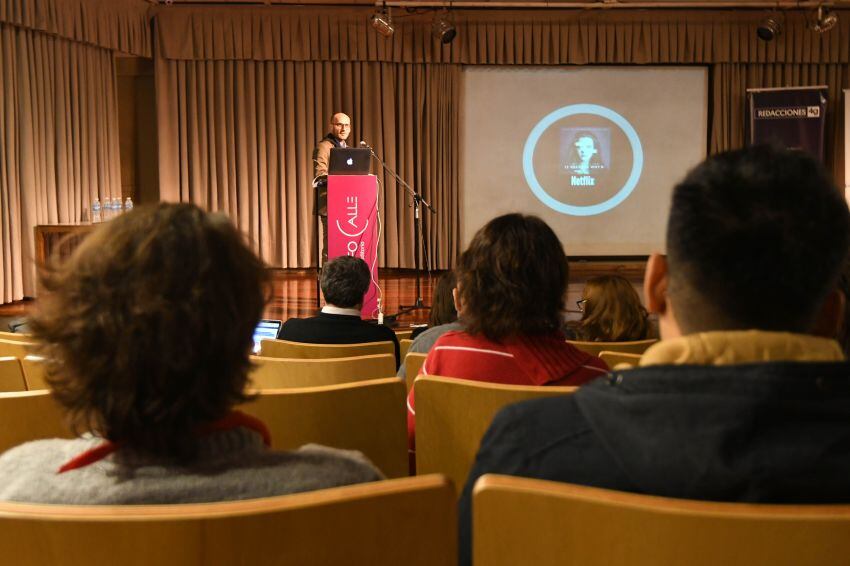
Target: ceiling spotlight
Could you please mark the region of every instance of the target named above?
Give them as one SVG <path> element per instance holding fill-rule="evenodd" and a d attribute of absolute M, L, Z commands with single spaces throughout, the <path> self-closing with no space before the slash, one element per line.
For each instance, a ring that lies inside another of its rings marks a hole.
<path fill-rule="evenodd" d="M 394 32 L 394 27 L 392 23 L 392 18 L 389 9 L 384 1 L 384 4 L 382 8 L 375 11 L 370 17 L 370 22 L 372 26 L 378 33 L 387 38 L 391 37 Z"/>
<path fill-rule="evenodd" d="M 447 18 L 447 14 L 443 14 L 435 17 L 432 26 L 433 35 L 443 44 L 448 44 L 453 41 L 457 34 L 456 29 Z"/>
<path fill-rule="evenodd" d="M 830 10 L 830 8 L 824 5 L 818 7 L 816 20 L 812 25 L 813 30 L 819 33 L 825 33 L 834 27 L 838 22 L 838 15 Z"/>
<path fill-rule="evenodd" d="M 771 41 L 782 32 L 782 28 L 780 22 L 775 17 L 771 16 L 761 21 L 757 28 L 757 34 L 760 39 L 767 42 Z"/>

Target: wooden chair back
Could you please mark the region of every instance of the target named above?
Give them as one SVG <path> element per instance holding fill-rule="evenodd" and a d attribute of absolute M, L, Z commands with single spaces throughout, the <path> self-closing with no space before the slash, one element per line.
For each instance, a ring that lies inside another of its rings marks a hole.
<path fill-rule="evenodd" d="M 525 400 L 569 394 L 575 391 L 577 387 L 506 385 L 433 376 L 420 376 L 415 381 L 416 435 L 416 468 L 418 474 L 435 473 L 446 474 L 461 491 L 477 454 L 481 439 L 498 411 L 509 404 Z"/>
<path fill-rule="evenodd" d="M 26 391 L 26 386 L 23 371 L 20 360 L 17 358 L 9 356 L 0 357 L 0 392 L 7 392 Z"/>
<path fill-rule="evenodd" d="M 402 477 L 408 475 L 408 458 L 407 454 L 405 388 L 400 379 L 394 377 L 382 379 L 330 386 L 294 389 L 262 390 L 254 401 L 243 404 L 237 408 L 261 419 L 270 428 L 273 449 L 290 450 L 308 443 L 316 443 L 337 448 L 358 450 L 364 454 L 388 477 Z"/>
<path fill-rule="evenodd" d="M 261 356 L 266 357 L 309 359 L 339 358 L 381 354 L 388 354 L 395 355 L 394 343 L 388 341 L 384 342 L 375 342 L 352 344 L 309 344 L 274 339 L 261 341 Z"/>
<path fill-rule="evenodd" d="M 405 328 L 401 329 L 394 329 L 397 339 L 400 341 L 404 339 L 410 339 L 414 330 L 413 328 Z"/>
<path fill-rule="evenodd" d="M 251 387 L 257 389 L 268 389 L 302 387 L 313 387 L 396 376 L 396 362 L 393 354 L 377 354 L 373 355 L 343 358 L 323 359 L 291 359 L 267 357 L 251 357 L 255 365 L 250 374 Z"/>
<path fill-rule="evenodd" d="M 16 341 L 30 343 L 34 342 L 33 336 L 29 334 L 8 332 L 4 331 L 0 331 L 0 340 Z"/>
<path fill-rule="evenodd" d="M 406 385 L 408 392 L 411 388 L 415 380 L 418 376 L 424 362 L 427 357 L 427 353 L 408 353 L 404 358 L 406 382 Z"/>
<path fill-rule="evenodd" d="M 657 339 L 646 339 L 646 340 L 623 342 L 605 342 L 579 341 L 567 340 L 568 343 L 587 353 L 598 356 L 601 351 L 608 351 L 635 354 L 643 354 L 650 346 L 658 341 Z"/>
<path fill-rule="evenodd" d="M 49 387 L 46 381 L 46 366 L 43 357 L 33 355 L 29 355 L 20 360 L 22 367 L 27 390 L 33 390 L 48 389 Z"/>
<path fill-rule="evenodd" d="M 607 364 L 610 369 L 625 369 L 629 367 L 634 367 L 638 366 L 642 354 L 634 354 L 610 351 L 603 351 L 599 353 L 598 357 Z"/>
<path fill-rule="evenodd" d="M 406 355 L 408 352 L 414 340 L 410 339 L 400 339 L 399 344 L 400 360 L 404 360 Z"/>
<path fill-rule="evenodd" d="M 88 506 L 0 503 L 0 546 L 4 562 L 18 566 L 70 566 L 120 564 L 124 566 L 230 566 L 240 564 L 330 566 L 344 564 L 350 566 L 427 566 L 456 563 L 456 522 L 454 489 L 445 478 L 434 475 L 361 484 L 269 498 L 215 503 L 168 505 Z"/>
<path fill-rule="evenodd" d="M 66 425 L 64 415 L 60 407 L 46 390 L 28 391 L 0 393 L 0 453 L 27 441 L 49 438 L 70 438 L 74 436 Z"/>
<path fill-rule="evenodd" d="M 850 563 L 850 505 L 772 505 L 691 501 L 627 493 L 549 481 L 485 474 L 476 482 L 473 498 L 473 563 L 477 566 L 505 566 L 518 564 L 599 566 L 613 564 L 645 565 L 684 564 L 691 566 L 823 566 Z"/>
<path fill-rule="evenodd" d="M 17 340 L 12 340 L 0 339 L 0 356 L 10 356 L 22 359 L 31 353 L 34 344 L 30 342 L 25 342 Z"/>

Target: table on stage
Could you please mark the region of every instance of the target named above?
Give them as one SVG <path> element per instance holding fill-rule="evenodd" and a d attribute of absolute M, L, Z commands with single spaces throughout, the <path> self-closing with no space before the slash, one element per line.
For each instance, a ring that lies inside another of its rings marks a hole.
<path fill-rule="evenodd" d="M 90 223 L 83 224 L 48 224 L 36 225 L 34 229 L 35 259 L 38 265 L 42 265 L 54 253 L 58 253 L 60 257 L 70 255 L 86 235 L 94 229 L 95 225 Z"/>

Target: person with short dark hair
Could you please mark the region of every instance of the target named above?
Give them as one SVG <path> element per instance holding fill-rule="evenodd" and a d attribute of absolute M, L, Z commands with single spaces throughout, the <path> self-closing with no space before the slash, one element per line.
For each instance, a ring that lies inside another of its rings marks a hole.
<path fill-rule="evenodd" d="M 662 341 L 646 350 L 637 369 L 615 372 L 584 387 L 571 396 L 522 403 L 505 408 L 495 418 L 483 441 L 460 502 L 460 564 L 470 564 L 470 510 L 472 486 L 483 473 L 498 473 L 560 481 L 640 493 L 700 500 L 803 503 L 850 502 L 850 367 L 834 337 L 843 308 L 836 283 L 849 249 L 850 221 L 847 205 L 824 168 L 806 153 L 761 146 L 712 156 L 690 172 L 674 189 L 667 230 L 667 256 L 653 254 L 649 260 L 644 284 L 648 309 L 659 314 Z"/>
<path fill-rule="evenodd" d="M 206 213 L 191 204 L 162 204 L 140 207 L 96 228 L 65 263 L 49 266 L 41 274 L 42 293 L 30 324 L 46 360 L 51 391 L 77 430 L 93 432 L 73 440 L 37 440 L 12 449 L 0 456 L 0 500 L 81 504 L 168 503 L 218 501 L 269 496 L 381 479 L 381 474 L 359 453 L 310 446 L 291 452 L 272 452 L 269 433 L 262 422 L 232 408 L 250 399 L 246 392 L 253 332 L 265 306 L 266 269 L 260 260 L 250 251 L 231 222 L 223 215 Z"/>
<path fill-rule="evenodd" d="M 326 304 L 317 316 L 304 319 L 293 318 L 286 321 L 278 333 L 279 339 L 295 342 L 319 344 L 352 344 L 370 342 L 392 341 L 394 345 L 397 367 L 399 362 L 399 346 L 397 337 L 391 329 L 385 326 L 362 320 L 360 311 L 371 281 L 371 274 L 365 261 L 359 258 L 348 256 L 340 256 L 328 262 L 322 269 L 320 285 Z"/>
<path fill-rule="evenodd" d="M 422 367 L 422 374 L 517 385 L 578 385 L 604 375 L 608 368 L 599 358 L 581 351 L 567 343 L 560 329 L 568 280 L 568 261 L 558 237 L 544 221 L 537 217 L 518 214 L 508 214 L 493 219 L 476 233 L 466 251 L 462 254 L 457 267 L 457 311 L 463 322 L 463 330 L 447 332 L 440 337 L 431 349 Z M 415 435 L 415 386 L 408 395 L 408 423 L 409 445 L 413 447 Z"/>

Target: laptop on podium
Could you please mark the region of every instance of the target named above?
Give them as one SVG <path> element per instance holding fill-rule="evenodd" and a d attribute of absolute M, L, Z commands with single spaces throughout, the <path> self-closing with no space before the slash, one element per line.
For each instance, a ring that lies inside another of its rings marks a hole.
<path fill-rule="evenodd" d="M 328 175 L 365 175 L 370 173 L 371 165 L 371 151 L 366 148 L 331 148 L 328 170 Z"/>

